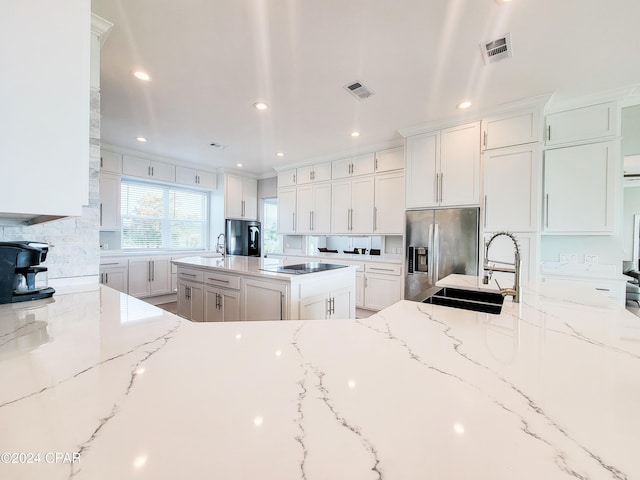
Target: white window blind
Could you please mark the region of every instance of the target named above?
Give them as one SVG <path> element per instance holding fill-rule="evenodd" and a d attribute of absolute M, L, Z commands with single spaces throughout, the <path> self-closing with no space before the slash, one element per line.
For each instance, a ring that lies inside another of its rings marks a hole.
<path fill-rule="evenodd" d="M 121 212 L 122 234 L 121 245 L 123 249 L 175 249 L 184 250 L 205 248 L 208 228 L 208 193 L 199 191 L 147 183 L 123 178 L 121 185 Z"/>

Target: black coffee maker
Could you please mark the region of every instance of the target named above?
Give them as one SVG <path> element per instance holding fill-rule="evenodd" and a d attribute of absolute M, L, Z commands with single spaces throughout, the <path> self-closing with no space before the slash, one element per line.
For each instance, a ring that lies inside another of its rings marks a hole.
<path fill-rule="evenodd" d="M 12 242 L 0 242 L 0 304 L 33 300 L 51 297 L 55 293 L 54 289 L 47 286 L 46 282 L 36 281 L 36 276 L 47 271 L 46 267 L 39 266 L 46 258 L 49 246 L 45 243 L 30 241 L 16 241 Z"/>

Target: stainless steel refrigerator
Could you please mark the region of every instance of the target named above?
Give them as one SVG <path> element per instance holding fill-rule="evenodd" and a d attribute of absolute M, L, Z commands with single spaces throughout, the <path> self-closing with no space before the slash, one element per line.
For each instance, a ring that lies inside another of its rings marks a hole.
<path fill-rule="evenodd" d="M 478 275 L 479 247 L 479 208 L 424 209 L 406 212 L 405 285 L 405 299 L 421 301 L 429 296 L 437 281 L 453 273 L 472 275 Z"/>

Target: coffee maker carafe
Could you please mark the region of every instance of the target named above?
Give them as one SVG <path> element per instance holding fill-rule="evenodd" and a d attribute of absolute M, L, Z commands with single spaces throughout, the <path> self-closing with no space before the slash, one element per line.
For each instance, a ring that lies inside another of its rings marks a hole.
<path fill-rule="evenodd" d="M 47 286 L 46 277 L 47 267 L 39 266 L 46 258 L 49 246 L 45 243 L 30 241 L 16 241 L 12 242 L 0 242 L 0 304 L 11 303 L 46 298 L 50 297 L 55 293 L 54 289 Z"/>

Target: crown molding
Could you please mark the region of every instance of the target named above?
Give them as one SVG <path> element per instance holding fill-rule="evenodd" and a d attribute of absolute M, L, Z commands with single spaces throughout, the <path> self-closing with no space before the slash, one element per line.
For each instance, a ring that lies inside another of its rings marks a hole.
<path fill-rule="evenodd" d="M 106 40 L 114 25 L 114 24 L 103 18 L 91 12 L 91 33 L 97 36 L 100 42 L 101 48 Z"/>

